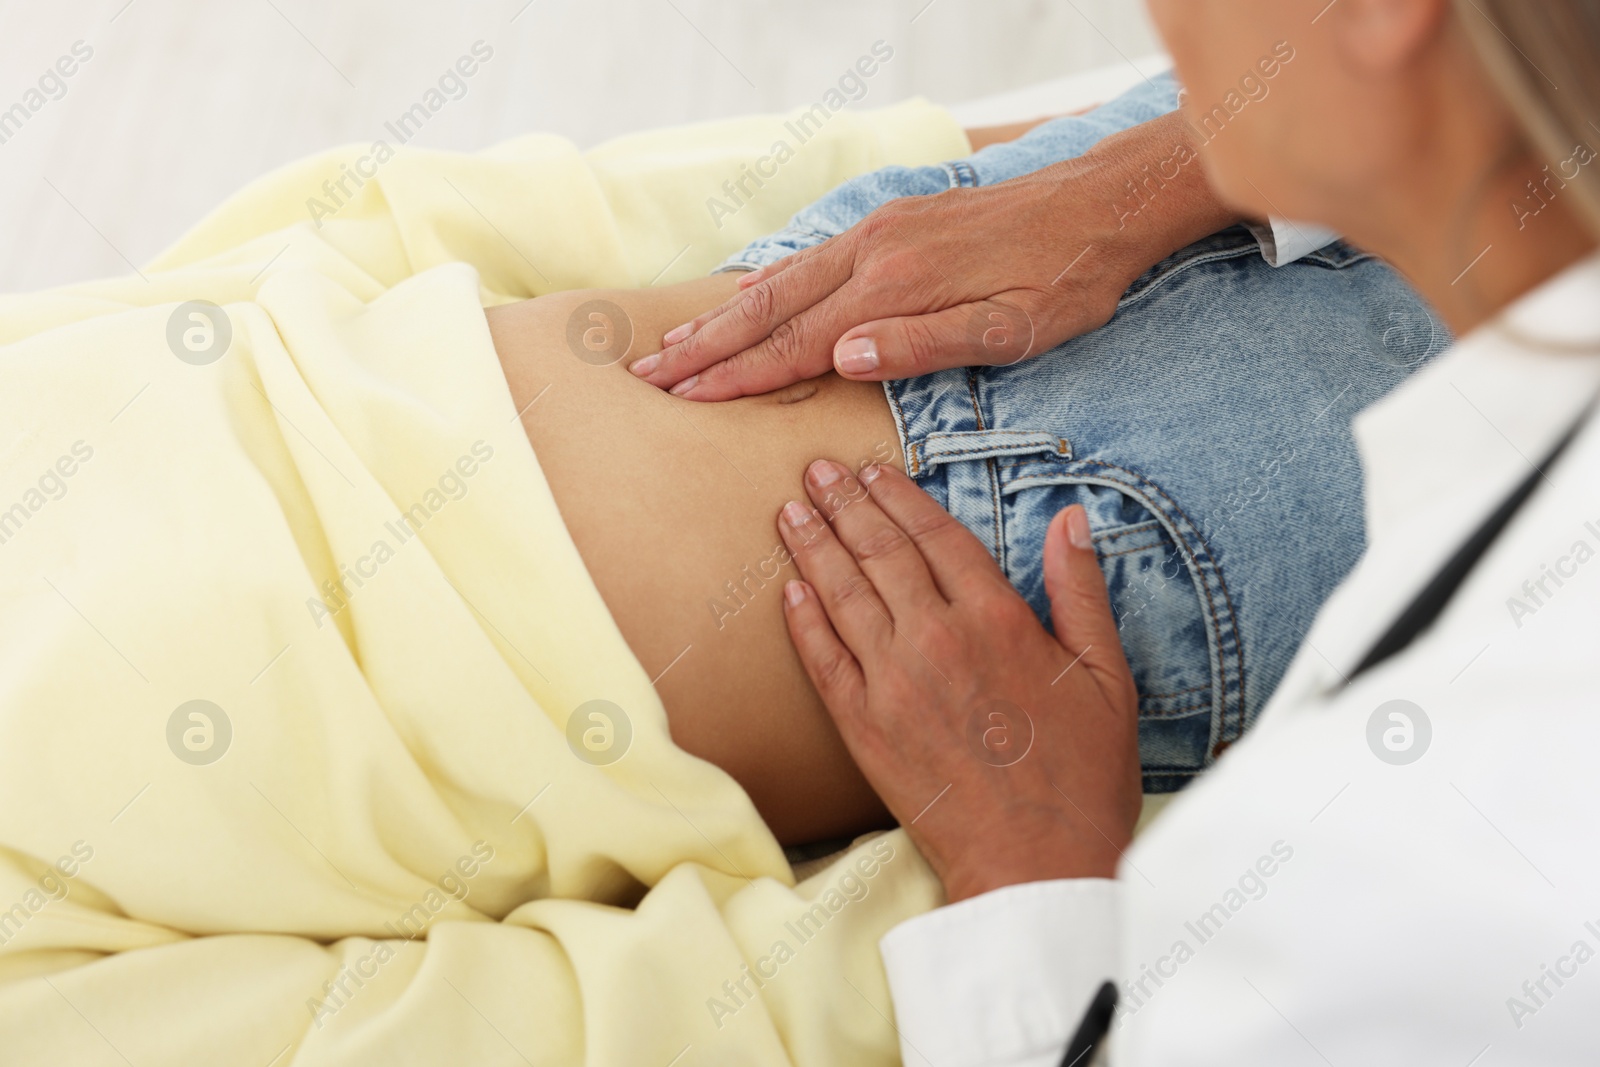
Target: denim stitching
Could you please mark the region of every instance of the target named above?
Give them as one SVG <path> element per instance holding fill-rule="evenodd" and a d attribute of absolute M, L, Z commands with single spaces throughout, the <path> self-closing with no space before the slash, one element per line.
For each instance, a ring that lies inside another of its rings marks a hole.
<path fill-rule="evenodd" d="M 1058 438 L 1059 443 L 1054 452 L 1048 454 L 1046 458 L 1030 458 L 1031 454 L 1021 454 L 1016 457 L 1016 461 L 1008 470 L 1009 479 L 1048 475 L 1034 473 L 1036 469 L 1046 472 L 1058 469 L 1064 463 L 1069 463 L 1074 459 L 1070 443 L 1063 438 Z"/>
<path fill-rule="evenodd" d="M 981 423 L 978 432 L 989 435 L 1019 436 L 1036 438 L 1043 437 L 1053 438 L 1059 442 L 1063 441 L 1058 436 L 1040 431 L 1031 431 L 1011 430 L 996 428 L 982 428 Z M 962 431 L 943 431 L 943 436 L 958 436 Z M 981 414 L 976 416 L 981 420 Z"/>
<path fill-rule="evenodd" d="M 985 460 L 986 473 L 990 479 L 994 553 L 1003 573 L 1006 569 L 1007 548 L 1003 534 L 1001 510 L 1001 494 L 995 462 L 992 458 Z M 977 390 L 977 375 L 970 367 L 967 373 L 967 383 L 975 421 L 978 431 L 987 432 L 986 421 L 980 406 Z M 1013 433 L 1018 431 L 1003 431 Z"/>
<path fill-rule="evenodd" d="M 1141 287 L 1129 289 L 1118 302 L 1117 312 L 1136 303 L 1168 282 L 1195 267 L 1243 257 L 1259 253 L 1259 245 L 1251 245 L 1195 255 L 1156 275 Z"/>
<path fill-rule="evenodd" d="M 1179 717 L 1187 713 L 1209 710 L 1217 715 L 1217 735 L 1209 750 L 1207 763 L 1243 733 L 1246 677 L 1242 641 L 1231 593 L 1211 550 L 1191 517 L 1160 487 L 1137 472 L 1098 460 L 1072 460 L 1048 466 L 1059 468 L 1052 478 L 1011 479 L 1003 489 L 999 484 L 997 464 L 992 457 L 984 461 L 990 480 L 997 559 L 1004 570 L 1007 550 L 1003 528 L 1002 496 L 1032 485 L 1061 485 L 1075 467 L 1102 470 L 1110 488 L 1131 492 L 1154 510 L 1169 517 L 1105 532 L 1103 540 L 1129 537 L 1159 526 L 1175 534 L 1175 548 L 1196 574 L 1217 646 L 1208 657 L 1218 677 L 1213 684 L 1195 690 L 1216 692 L 1216 699 L 1175 708 L 1141 709 L 1141 715 L 1157 718 Z M 923 455 L 926 438 L 910 443 L 901 392 L 907 383 L 885 383 L 914 478 L 930 470 Z M 989 430 L 978 399 L 976 372 L 969 369 L 967 376 L 969 398 L 979 431 L 991 435 L 1032 436 L 1032 431 Z M 1193 770 L 1146 768 L 1143 775 L 1189 780 L 1198 772 Z M 990 450 L 976 447 L 940 453 L 940 460 Z M 1180 694 L 1142 694 L 1146 701 L 1165 702 Z M 1239 252 L 1211 259 L 1232 258 Z"/>
<path fill-rule="evenodd" d="M 895 381 L 885 381 L 885 392 L 893 409 L 897 432 L 901 440 L 901 444 L 908 461 L 908 474 L 915 479 L 920 471 L 920 459 L 918 452 L 920 442 L 912 443 L 899 396 L 900 383 Z"/>
<path fill-rule="evenodd" d="M 1136 281 L 1118 302 L 1118 311 L 1137 302 L 1172 278 L 1194 267 L 1243 257 L 1260 252 L 1259 244 L 1252 237 L 1248 243 L 1198 254 L 1180 261 L 1152 277 L 1141 286 Z M 1323 249 L 1312 252 L 1298 261 L 1340 271 L 1378 257 L 1371 254 L 1352 249 L 1349 258 L 1335 259 Z"/>
<path fill-rule="evenodd" d="M 1203 576 L 1211 573 L 1222 594 L 1226 607 L 1229 624 L 1225 629 L 1218 614 L 1210 581 L 1205 581 L 1207 609 L 1218 635 L 1217 660 L 1223 704 L 1220 713 L 1219 732 L 1223 734 L 1212 746 L 1213 757 L 1243 733 L 1245 670 L 1243 642 L 1237 626 L 1236 613 L 1229 590 L 1209 546 L 1199 532 L 1199 527 L 1161 487 L 1135 471 L 1097 460 L 1082 461 L 1084 465 L 1115 471 L 1128 476 L 1131 483 L 1126 488 L 1138 490 L 1142 485 L 1160 495 L 1169 507 L 1160 509 L 1175 513 L 1194 531 L 1193 538 L 1199 547 L 1185 545 Z M 1238 727 L 1228 737 L 1229 693 L 1227 664 L 1228 650 L 1224 648 L 1225 638 L 1233 648 L 1232 656 L 1237 662 L 1238 691 L 1237 708 Z M 1187 542 L 1191 536 L 1186 530 L 1179 530 L 1180 541 Z M 1200 550 L 1203 550 L 1207 566 L 1200 566 Z"/>
<path fill-rule="evenodd" d="M 1168 529 L 1176 535 L 1175 544 L 1199 579 L 1206 611 L 1217 639 L 1217 647 L 1210 658 L 1217 673 L 1216 688 L 1221 702 L 1217 708 L 1219 736 L 1210 749 L 1213 756 L 1243 733 L 1245 672 L 1242 637 L 1238 629 L 1236 612 L 1228 588 L 1209 546 L 1198 532 L 1199 527 L 1161 487 L 1135 471 L 1098 460 L 1078 460 L 1068 467 L 1116 472 L 1126 477 L 1103 475 L 1111 488 L 1132 492 L 1153 510 L 1168 515 Z M 1227 626 L 1219 612 L 1213 583 L 1219 589 L 1226 606 Z M 1039 485 L 1070 484 L 1073 480 L 1070 472 Z M 1230 699 L 1230 675 L 1236 675 L 1237 699 Z M 1007 488 L 1012 492 L 1020 491 L 1021 486 L 1014 482 Z M 1231 658 L 1237 665 L 1231 673 L 1228 662 Z M 1160 496 L 1161 502 L 1151 498 L 1153 493 Z M 1183 522 L 1171 521 L 1174 515 Z M 1234 728 L 1230 719 L 1238 720 Z"/>
<path fill-rule="evenodd" d="M 997 448 L 1009 448 L 1021 446 L 997 445 L 990 444 L 951 450 L 940 449 L 937 453 L 936 459 L 941 460 L 964 456 L 995 452 Z M 1041 445 L 1022 452 L 1001 454 L 998 458 L 1020 457 L 1034 454 L 1046 447 Z M 1035 434 L 1018 431 L 982 430 L 985 435 L 1011 434 L 1019 436 L 1039 436 Z M 927 443 L 927 438 L 923 438 L 920 444 L 925 447 Z M 1060 446 L 1056 446 L 1059 452 Z"/>
<path fill-rule="evenodd" d="M 1095 539 L 1112 540 L 1150 531 L 1161 527 L 1158 520 L 1150 520 L 1146 522 L 1120 527 L 1116 527 L 1103 532 L 1094 532 Z"/>
<path fill-rule="evenodd" d="M 976 187 L 979 183 L 975 170 L 966 160 L 958 160 L 941 164 L 950 180 L 950 188 Z"/>

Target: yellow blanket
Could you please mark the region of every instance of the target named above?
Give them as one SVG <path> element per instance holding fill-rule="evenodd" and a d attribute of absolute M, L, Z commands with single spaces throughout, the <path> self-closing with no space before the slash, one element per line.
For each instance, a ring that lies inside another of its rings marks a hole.
<path fill-rule="evenodd" d="M 625 1066 L 890 1063 L 899 1058 L 875 941 L 895 921 L 937 903 L 937 886 L 902 835 L 878 837 L 800 886 L 743 792 L 725 774 L 673 747 L 660 704 L 584 571 L 513 411 L 480 306 L 568 287 L 644 285 L 693 277 L 853 173 L 963 155 L 966 139 L 945 113 L 919 102 L 835 116 L 732 214 L 706 204 L 787 134 L 779 116 L 625 138 L 582 155 L 562 139 L 531 135 L 475 156 L 356 146 L 297 163 L 245 189 L 140 274 L 0 303 L 0 1063 L 33 1065 L 612 1064 Z"/>

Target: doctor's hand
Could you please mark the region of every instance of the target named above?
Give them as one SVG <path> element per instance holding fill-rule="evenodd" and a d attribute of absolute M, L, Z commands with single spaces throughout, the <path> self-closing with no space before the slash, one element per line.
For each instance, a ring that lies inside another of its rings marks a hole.
<path fill-rule="evenodd" d="M 951 367 L 1016 363 L 1108 322 L 1129 284 L 1167 255 L 1238 220 L 1206 185 L 1190 126 L 1175 113 L 1104 139 L 1083 156 L 1004 183 L 890 201 L 845 233 L 740 278 L 740 292 L 720 306 L 665 335 L 662 353 L 636 361 L 630 369 L 651 383 L 693 400 L 713 401 L 766 392 L 834 370 L 848 378 L 873 381 L 904 378 Z"/>
<path fill-rule="evenodd" d="M 978 540 L 901 473 L 889 467 L 867 467 L 858 480 L 839 464 L 819 460 L 808 469 L 805 483 L 816 510 L 797 502 L 785 506 L 777 525 L 805 580 L 789 582 L 784 591 L 786 618 L 795 647 L 856 762 L 943 882 L 950 902 L 1010 884 L 1056 878 L 1112 876 L 1139 814 L 1141 801 L 1136 689 L 1121 646 L 1085 515 L 1077 506 L 1055 516 L 1045 542 L 1045 574 L 1056 637 L 1047 633 Z"/>

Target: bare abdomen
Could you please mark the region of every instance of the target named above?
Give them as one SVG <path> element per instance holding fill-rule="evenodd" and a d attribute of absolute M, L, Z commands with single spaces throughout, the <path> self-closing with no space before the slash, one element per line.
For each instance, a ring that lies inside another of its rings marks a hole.
<path fill-rule="evenodd" d="M 851 761 L 792 649 L 782 617 L 781 587 L 796 571 L 781 560 L 774 516 L 785 501 L 805 498 L 800 477 L 808 461 L 824 456 L 856 468 L 869 461 L 903 463 L 892 420 L 880 386 L 826 376 L 774 394 L 712 405 L 679 400 L 627 374 L 625 363 L 658 350 L 661 334 L 731 295 L 735 275 L 720 275 L 661 290 L 565 292 L 489 311 L 490 327 L 516 406 L 573 540 L 628 644 L 657 684 L 677 744 L 729 772 L 743 785 L 782 842 L 791 843 L 849 834 L 885 823 L 887 815 Z M 595 299 L 617 306 L 631 321 L 633 340 L 624 360 L 608 366 L 580 359 L 568 345 L 568 319 Z"/>

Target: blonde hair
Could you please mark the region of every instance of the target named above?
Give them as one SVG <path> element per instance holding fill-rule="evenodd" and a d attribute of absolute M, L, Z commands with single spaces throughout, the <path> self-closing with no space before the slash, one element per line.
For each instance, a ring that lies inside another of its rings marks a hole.
<path fill-rule="evenodd" d="M 1592 158 L 1571 177 L 1565 167 L 1557 174 L 1571 192 L 1593 232 L 1600 237 L 1600 158 L 1600 90 L 1600 0 L 1453 0 L 1457 16 L 1473 46 L 1534 147 L 1553 168 L 1576 155 L 1581 146 Z"/>

